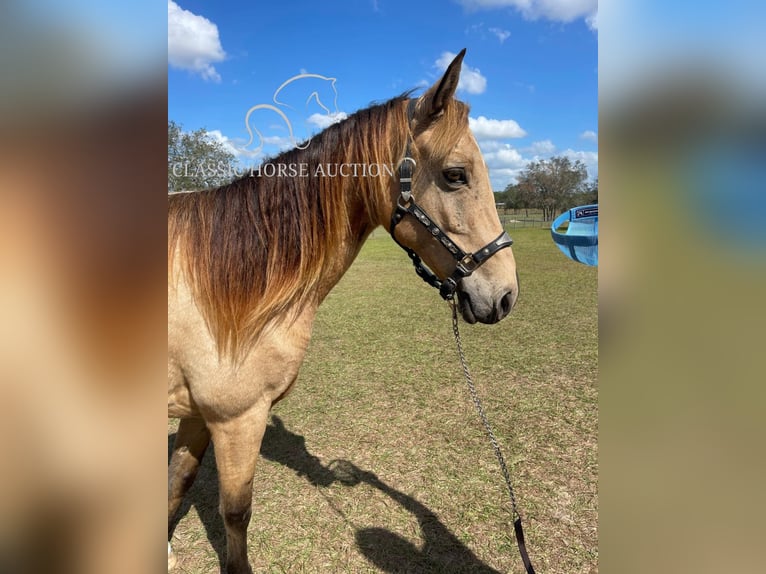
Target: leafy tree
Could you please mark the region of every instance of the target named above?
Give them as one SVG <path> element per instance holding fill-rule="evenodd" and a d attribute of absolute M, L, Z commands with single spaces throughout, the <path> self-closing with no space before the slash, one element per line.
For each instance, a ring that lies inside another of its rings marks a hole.
<path fill-rule="evenodd" d="M 507 201 L 507 194 L 503 191 L 493 191 L 494 196 L 496 205 L 500 208 L 501 204 L 504 210 L 508 208 Z"/>
<path fill-rule="evenodd" d="M 537 206 L 536 204 L 534 190 L 527 181 L 520 181 L 519 183 L 511 185 L 508 188 L 509 197 L 514 209 L 525 209 L 528 216 L 528 210 Z"/>
<path fill-rule="evenodd" d="M 516 199 L 513 190 L 514 184 L 510 184 L 501 192 L 496 192 L 497 201 L 502 201 L 505 205 L 505 209 L 516 209 Z"/>
<path fill-rule="evenodd" d="M 196 190 L 219 186 L 231 181 L 236 169 L 236 157 L 224 147 L 222 143 L 212 138 L 205 129 L 199 129 L 193 132 L 184 132 L 179 124 L 169 119 L 168 124 L 168 191 L 175 191 Z"/>
<path fill-rule="evenodd" d="M 585 185 L 585 192 L 584 203 L 595 204 L 593 203 L 598 203 L 598 178 Z"/>
<path fill-rule="evenodd" d="M 516 186 L 521 201 L 527 202 L 527 207 L 536 207 L 542 209 L 544 219 L 549 220 L 553 219 L 556 214 L 571 206 L 575 200 L 576 194 L 583 192 L 588 170 L 580 160 L 573 162 L 566 156 L 557 156 L 549 159 L 532 162 L 521 172 Z"/>
<path fill-rule="evenodd" d="M 598 204 L 598 179 L 588 182 L 583 185 L 583 190 L 573 196 L 573 203 L 577 205 L 594 204 Z"/>

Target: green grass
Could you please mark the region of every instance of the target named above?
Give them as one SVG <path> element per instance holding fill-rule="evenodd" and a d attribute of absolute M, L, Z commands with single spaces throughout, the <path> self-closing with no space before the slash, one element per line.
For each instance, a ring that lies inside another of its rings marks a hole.
<path fill-rule="evenodd" d="M 405 254 L 382 232 L 375 232 L 350 270 L 320 308 L 310 348 L 295 391 L 274 409 L 254 481 L 253 517 L 249 531 L 249 554 L 257 572 L 523 572 L 510 523 L 509 505 L 497 464 L 468 397 L 455 352 L 448 305 L 416 277 Z M 513 314 L 498 325 L 461 325 L 465 351 L 488 415 L 508 460 L 525 526 L 528 548 L 538 572 L 568 574 L 597 572 L 597 271 L 567 260 L 553 244 L 547 229 L 512 230 L 522 293 Z M 217 571 L 224 530 L 216 513 L 217 490 L 210 452 L 190 496 L 191 508 L 176 528 L 173 545 L 179 557 L 178 572 L 208 573 Z"/>

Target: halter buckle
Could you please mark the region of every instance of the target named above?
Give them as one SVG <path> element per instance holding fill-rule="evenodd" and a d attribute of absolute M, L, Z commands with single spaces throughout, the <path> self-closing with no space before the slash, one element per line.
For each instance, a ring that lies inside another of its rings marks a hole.
<path fill-rule="evenodd" d="M 467 276 L 471 274 L 478 268 L 479 264 L 474 258 L 473 253 L 467 253 L 462 259 L 457 262 L 456 268 L 459 269 L 464 276 Z"/>

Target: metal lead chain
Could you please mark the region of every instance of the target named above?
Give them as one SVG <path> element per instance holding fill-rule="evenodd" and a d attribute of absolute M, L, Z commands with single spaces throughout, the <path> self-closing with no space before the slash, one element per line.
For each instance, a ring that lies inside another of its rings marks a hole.
<path fill-rule="evenodd" d="M 452 298 L 449 302 L 452 309 L 452 326 L 459 358 L 471 397 L 487 434 L 502 472 L 504 478 L 509 492 L 514 520 L 520 516 L 517 509 L 516 501 L 509 473 L 500 447 L 486 415 L 479 397 L 465 358 L 458 326 L 458 318 L 456 302 Z"/>
<path fill-rule="evenodd" d="M 509 472 L 497 440 L 485 413 L 466 362 L 459 333 L 457 307 L 454 297 L 450 295 L 447 299 L 452 308 L 452 324 L 458 353 L 463 372 L 470 392 L 471 397 L 485 429 L 504 477 L 511 501 L 512 513 L 514 520 L 514 530 L 519 551 L 527 574 L 536 574 L 528 554 L 525 541 L 521 517 L 518 511 Z"/>

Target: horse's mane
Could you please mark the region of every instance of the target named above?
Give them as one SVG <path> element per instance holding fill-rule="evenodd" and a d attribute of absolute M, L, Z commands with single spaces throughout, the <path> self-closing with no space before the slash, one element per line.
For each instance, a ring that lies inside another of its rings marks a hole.
<path fill-rule="evenodd" d="M 306 149 L 294 149 L 262 163 L 310 165 L 307 177 L 270 177 L 265 173 L 245 176 L 219 188 L 169 196 L 168 231 L 168 257 L 170 270 L 177 255 L 196 302 L 217 342 L 219 352 L 240 355 L 255 343 L 266 325 L 274 318 L 282 316 L 295 305 L 310 301 L 329 261 L 328 255 L 335 253 L 349 235 L 351 219 L 350 207 L 362 197 L 367 215 L 379 213 L 378 199 L 385 180 L 381 177 L 314 177 L 313 166 L 345 163 L 395 165 L 404 147 L 408 131 L 404 102 L 409 93 L 359 111 L 315 136 Z"/>

